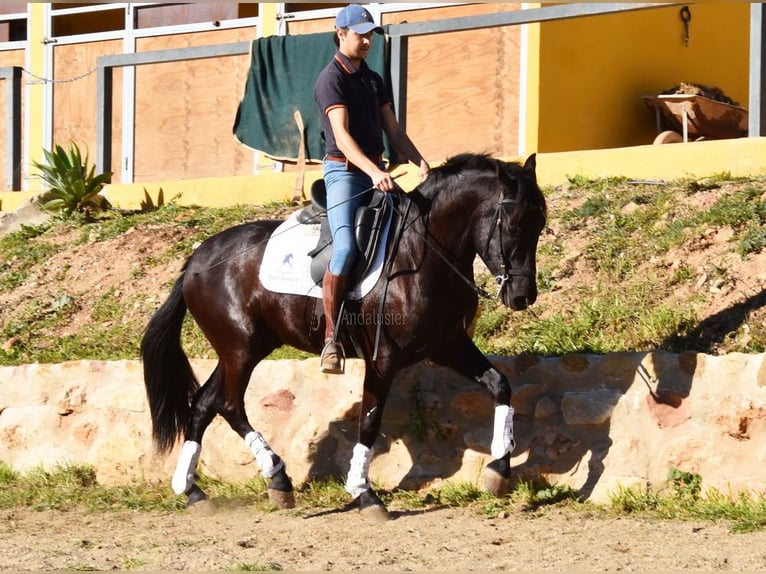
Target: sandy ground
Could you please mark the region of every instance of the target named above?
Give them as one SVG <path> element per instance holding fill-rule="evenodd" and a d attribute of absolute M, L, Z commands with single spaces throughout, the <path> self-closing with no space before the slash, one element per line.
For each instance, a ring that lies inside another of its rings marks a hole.
<path fill-rule="evenodd" d="M 471 509 L 441 508 L 394 512 L 392 521 L 372 523 L 356 511 L 314 511 L 302 509 L 266 513 L 242 507 L 218 510 L 214 514 L 188 513 L 115 512 L 0 510 L 0 570 L 321 570 L 336 571 L 365 570 L 487 570 L 568 571 L 645 570 L 766 570 L 766 532 L 735 534 L 728 525 L 701 521 L 689 522 L 627 517 L 606 518 L 560 506 L 533 512 L 516 511 L 490 519 Z"/>

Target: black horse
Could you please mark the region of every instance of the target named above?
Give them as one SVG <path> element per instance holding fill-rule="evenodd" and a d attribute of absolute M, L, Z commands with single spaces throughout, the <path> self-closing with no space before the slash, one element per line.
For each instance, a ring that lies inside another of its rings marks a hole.
<path fill-rule="evenodd" d="M 401 318 L 396 321 L 360 321 L 344 326 L 342 340 L 348 354 L 365 360 L 365 375 L 357 441 L 345 487 L 361 510 L 386 518 L 386 508 L 370 486 L 368 471 L 389 390 L 398 371 L 424 359 L 452 368 L 486 388 L 495 402 L 492 460 L 484 471 L 485 488 L 497 496 L 505 492 L 510 476 L 510 454 L 514 447 L 510 383 L 475 346 L 465 331 L 478 306 L 478 295 L 486 294 L 473 283 L 473 264 L 477 253 L 497 279 L 502 303 L 515 310 L 524 310 L 536 300 L 536 248 L 546 220 L 545 198 L 537 185 L 534 154 L 522 166 L 483 155 L 461 154 L 432 170 L 427 180 L 410 193 L 399 193 L 394 204 L 401 224 L 387 248 L 387 265 L 372 291 L 352 310 L 361 316 Z M 185 438 L 172 484 L 176 494 L 186 493 L 189 506 L 208 498 L 196 483 L 196 470 L 203 434 L 215 416 L 220 414 L 247 443 L 269 484 L 269 496 L 280 508 L 294 506 L 293 489 L 282 460 L 250 424 L 244 407 L 244 393 L 256 364 L 283 344 L 318 354 L 323 345 L 324 325 L 309 327 L 311 297 L 275 293 L 263 288 L 258 275 L 267 242 L 280 221 L 258 221 L 230 228 L 209 238 L 192 253 L 168 298 L 149 322 L 141 346 L 145 381 L 152 420 L 155 445 L 160 452 L 170 452 L 182 432 Z M 181 329 L 187 308 L 220 358 L 206 383 L 200 388 L 181 345 Z"/>

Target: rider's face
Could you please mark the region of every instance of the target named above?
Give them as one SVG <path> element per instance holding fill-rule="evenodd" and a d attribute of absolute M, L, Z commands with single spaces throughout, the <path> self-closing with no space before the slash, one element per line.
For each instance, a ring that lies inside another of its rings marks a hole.
<path fill-rule="evenodd" d="M 371 46 L 373 31 L 364 34 L 360 34 L 349 28 L 347 29 L 339 29 L 340 48 L 343 54 L 350 58 L 358 58 L 363 59 L 367 57 Z"/>

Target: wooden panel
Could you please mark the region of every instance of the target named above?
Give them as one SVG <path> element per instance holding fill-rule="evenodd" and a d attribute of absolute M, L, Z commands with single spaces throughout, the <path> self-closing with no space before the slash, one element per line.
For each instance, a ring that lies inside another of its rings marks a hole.
<path fill-rule="evenodd" d="M 393 24 L 422 22 L 476 15 L 496 13 L 506 11 L 519 10 L 520 4 L 483 4 L 469 4 L 454 6 L 430 8 L 419 8 L 416 10 L 407 10 L 399 12 L 382 13 L 382 25 Z"/>
<path fill-rule="evenodd" d="M 11 189 L 11 183 L 6 176 L 6 163 L 8 156 L 7 138 L 8 132 L 8 126 L 5 120 L 0 123 L 0 192 L 7 191 Z M 5 119 L 5 112 L 8 101 L 6 95 L 6 86 L 9 79 L 0 79 L 0 112 Z M 0 194 L 0 199 L 3 197 Z"/>
<path fill-rule="evenodd" d="M 181 4 L 135 7 L 137 27 L 142 28 L 172 25 L 180 25 L 194 23 L 233 19 L 238 17 L 238 5 L 233 3 L 194 3 L 190 4 Z"/>
<path fill-rule="evenodd" d="M 511 156 L 518 154 L 519 83 L 520 71 L 520 28 L 515 25 L 487 29 L 417 36 L 409 40 L 407 111 L 407 132 L 424 155 L 431 161 L 439 161 L 460 152 L 486 152 L 494 155 Z M 419 11 L 385 14 L 384 23 L 413 22 L 499 12 L 520 9 L 520 4 L 485 4 L 431 9 Z"/>
<path fill-rule="evenodd" d="M 285 12 L 289 13 L 313 10 L 327 9 L 332 8 L 343 8 L 348 4 L 342 3 L 316 3 L 312 2 L 310 3 L 285 3 Z"/>
<path fill-rule="evenodd" d="M 8 156 L 7 140 L 8 132 L 8 126 L 5 120 L 7 102 L 6 94 L 6 80 L 0 80 L 0 113 L 3 119 L 0 123 L 0 192 L 10 190 L 11 182 L 6 179 L 6 163 Z M 11 51 L 0 51 L 0 67 L 23 66 L 25 61 L 25 55 L 24 50 L 13 50 Z M 21 105 L 22 123 L 22 140 L 20 144 L 23 150 L 24 126 L 23 118 L 24 116 L 24 84 L 29 78 L 22 73 Z M 24 165 L 22 160 L 22 171 L 25 175 L 28 171 L 28 167 Z"/>
<path fill-rule="evenodd" d="M 15 50 L 0 51 L 0 67 L 20 66 L 24 66 L 25 62 L 25 53 L 23 49 Z"/>
<path fill-rule="evenodd" d="M 253 151 L 236 141 L 232 131 L 238 105 L 243 94 L 251 57 L 247 55 L 140 66 L 136 73 L 137 93 L 135 127 L 136 138 L 135 149 L 134 178 L 136 182 L 218 176 L 248 175 L 253 173 Z M 253 28 L 238 29 L 148 38 L 139 40 L 139 50 L 143 51 L 228 43 L 253 40 L 255 33 Z"/>
<path fill-rule="evenodd" d="M 5 1 L 0 4 L 0 15 L 13 14 L 22 14 L 27 12 L 26 2 L 21 2 Z"/>
<path fill-rule="evenodd" d="M 330 32 L 334 30 L 334 18 L 325 18 L 321 19 L 317 19 L 298 21 L 287 21 L 287 33 L 293 35 L 326 32 Z"/>
<path fill-rule="evenodd" d="M 54 78 L 56 82 L 53 86 L 53 143 L 67 148 L 70 142 L 76 143 L 84 155 L 87 149 L 90 164 L 95 163 L 96 151 L 96 122 L 97 76 L 95 69 L 98 57 L 109 54 L 119 54 L 122 50 L 122 43 L 118 40 L 104 41 L 54 46 Z M 117 68 L 114 73 L 113 108 L 113 155 L 114 161 L 110 171 L 119 173 L 119 159 L 121 155 L 122 107 L 122 72 Z"/>

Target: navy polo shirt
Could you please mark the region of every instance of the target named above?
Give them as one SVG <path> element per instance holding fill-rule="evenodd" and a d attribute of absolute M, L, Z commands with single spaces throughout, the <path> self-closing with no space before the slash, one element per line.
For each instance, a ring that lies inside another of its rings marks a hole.
<path fill-rule="evenodd" d="M 384 150 L 381 116 L 381 107 L 392 105 L 392 100 L 385 88 L 382 78 L 362 60 L 359 70 L 355 70 L 346 56 L 337 51 L 332 61 L 321 71 L 314 88 L 314 98 L 319 109 L 325 141 L 325 150 L 327 155 L 342 157 L 342 153 L 337 147 L 327 113 L 337 106 L 345 106 L 348 112 L 349 132 L 361 149 L 370 157 L 380 156 Z"/>

